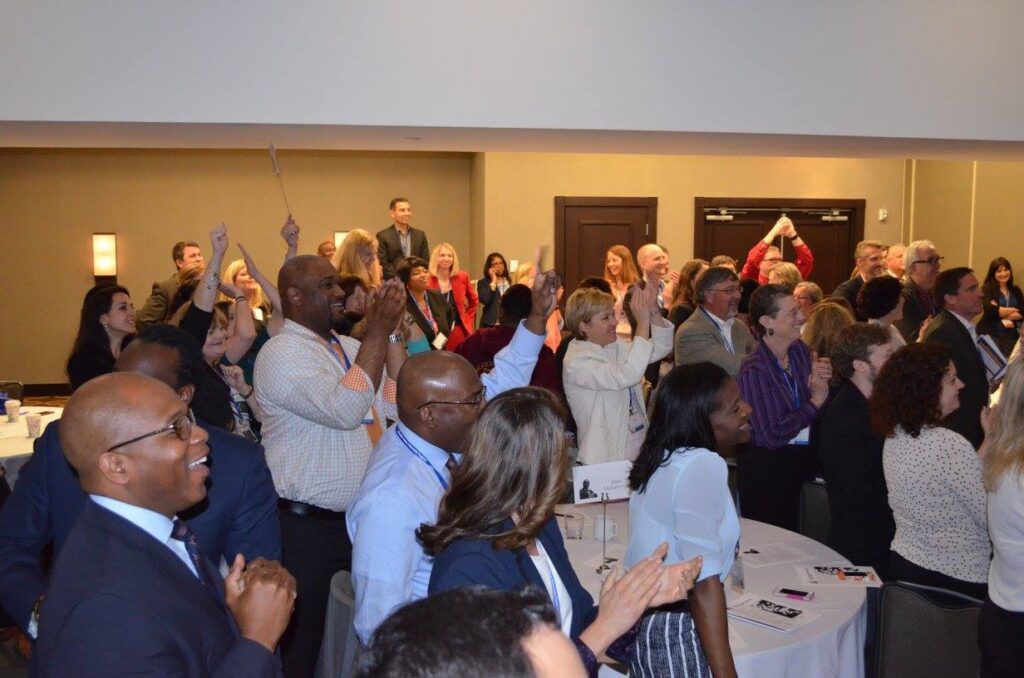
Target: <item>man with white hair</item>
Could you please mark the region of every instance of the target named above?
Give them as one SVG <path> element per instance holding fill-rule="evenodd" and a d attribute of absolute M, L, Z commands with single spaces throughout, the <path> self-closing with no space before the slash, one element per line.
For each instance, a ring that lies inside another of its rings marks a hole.
<path fill-rule="evenodd" d="M 909 244 L 904 257 L 906 276 L 903 293 L 905 301 L 902 319 L 894 324 L 908 343 L 917 341 L 923 325 L 938 312 L 932 294 L 932 289 L 941 270 L 941 263 L 944 258 L 937 251 L 934 244 L 928 240 L 919 240 Z"/>

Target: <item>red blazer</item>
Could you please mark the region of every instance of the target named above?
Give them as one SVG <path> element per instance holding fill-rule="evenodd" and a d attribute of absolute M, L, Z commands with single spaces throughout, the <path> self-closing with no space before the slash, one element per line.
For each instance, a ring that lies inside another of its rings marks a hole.
<path fill-rule="evenodd" d="M 450 277 L 450 282 L 456 308 L 463 326 L 466 330 L 467 334 L 472 333 L 475 328 L 476 312 L 479 301 L 477 293 L 467 274 L 464 270 Z M 431 289 L 440 290 L 439 282 L 435 275 L 431 275 L 429 285 Z"/>

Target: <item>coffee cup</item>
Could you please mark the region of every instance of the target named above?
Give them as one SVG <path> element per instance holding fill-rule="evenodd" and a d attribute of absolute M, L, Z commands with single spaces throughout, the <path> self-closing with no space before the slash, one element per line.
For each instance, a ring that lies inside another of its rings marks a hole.
<path fill-rule="evenodd" d="M 37 438 L 41 436 L 42 422 L 42 416 L 37 414 L 26 414 L 26 421 L 29 438 Z"/>
<path fill-rule="evenodd" d="M 567 539 L 574 540 L 579 540 L 583 538 L 583 534 L 585 521 L 585 515 L 581 513 L 569 513 L 564 515 L 565 533 Z"/>
<path fill-rule="evenodd" d="M 614 539 L 617 535 L 617 523 L 611 518 L 598 517 L 594 519 L 594 538 L 598 540 L 607 540 Z"/>
<path fill-rule="evenodd" d="M 13 423 L 19 420 L 21 401 L 14 399 L 8 399 L 5 403 L 5 410 L 8 422 Z"/>

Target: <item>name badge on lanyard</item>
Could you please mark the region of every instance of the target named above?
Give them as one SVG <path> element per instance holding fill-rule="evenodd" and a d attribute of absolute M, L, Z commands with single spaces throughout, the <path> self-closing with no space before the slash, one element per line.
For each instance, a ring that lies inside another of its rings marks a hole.
<path fill-rule="evenodd" d="M 629 414 L 627 422 L 627 429 L 630 435 L 643 430 L 646 426 L 647 421 L 643 413 L 640 408 L 639 400 L 635 395 L 632 387 L 629 388 Z"/>
<path fill-rule="evenodd" d="M 792 394 L 796 408 L 800 409 L 802 402 L 799 385 L 794 377 L 788 372 L 777 362 L 775 363 L 782 374 Z M 789 444 L 805 446 L 810 444 L 810 427 L 803 427 L 789 442 Z"/>

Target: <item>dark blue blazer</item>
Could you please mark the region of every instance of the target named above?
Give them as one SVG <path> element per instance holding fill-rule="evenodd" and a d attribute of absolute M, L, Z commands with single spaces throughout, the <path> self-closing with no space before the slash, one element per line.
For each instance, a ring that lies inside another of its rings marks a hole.
<path fill-rule="evenodd" d="M 964 326 L 949 310 L 942 310 L 935 317 L 925 333 L 923 341 L 944 344 L 952 351 L 952 358 L 958 377 L 965 385 L 959 394 L 960 406 L 942 422 L 942 425 L 962 435 L 977 449 L 984 439 L 984 434 L 980 421 L 980 412 L 989 403 L 989 383 L 984 364 L 968 330 Z"/>
<path fill-rule="evenodd" d="M 428 589 L 431 594 L 463 586 L 482 585 L 501 590 L 513 590 L 531 583 L 546 591 L 543 579 L 524 548 L 512 550 L 494 550 L 491 541 L 479 539 L 460 539 L 452 543 L 435 557 Z M 570 563 L 559 528 L 553 516 L 544 526 L 538 538 L 554 564 L 558 574 L 570 596 L 574 608 L 570 636 L 576 640 L 582 631 L 593 622 L 597 612 L 592 597 L 582 586 Z M 513 525 L 511 519 L 507 519 L 493 530 L 499 532 L 511 529 Z"/>
<path fill-rule="evenodd" d="M 35 602 L 48 586 L 40 562 L 40 553 L 52 541 L 55 556 L 60 552 L 76 519 L 87 501 L 77 477 L 62 453 L 59 442 L 59 422 L 53 422 L 35 443 L 34 453 L 22 468 L 12 494 L 0 510 L 0 602 L 17 624 L 25 630 Z M 276 507 L 277 497 L 262 447 L 202 422 L 210 436 L 208 495 L 204 501 L 180 515 L 197 535 L 204 554 L 217 564 L 222 557 L 230 564 L 238 552 L 248 560 L 258 556 L 274 560 L 280 560 L 282 545 Z"/>
<path fill-rule="evenodd" d="M 266 677 L 281 675 L 279 658 L 258 643 L 243 638 L 223 599 L 223 581 L 211 562 L 202 563 L 219 589 L 215 596 L 168 547 L 128 521 L 88 500 L 67 538 L 56 564 L 47 596 L 40 611 L 39 637 L 33 656 L 33 675 L 40 678 L 137 674 L 169 676 Z"/>

